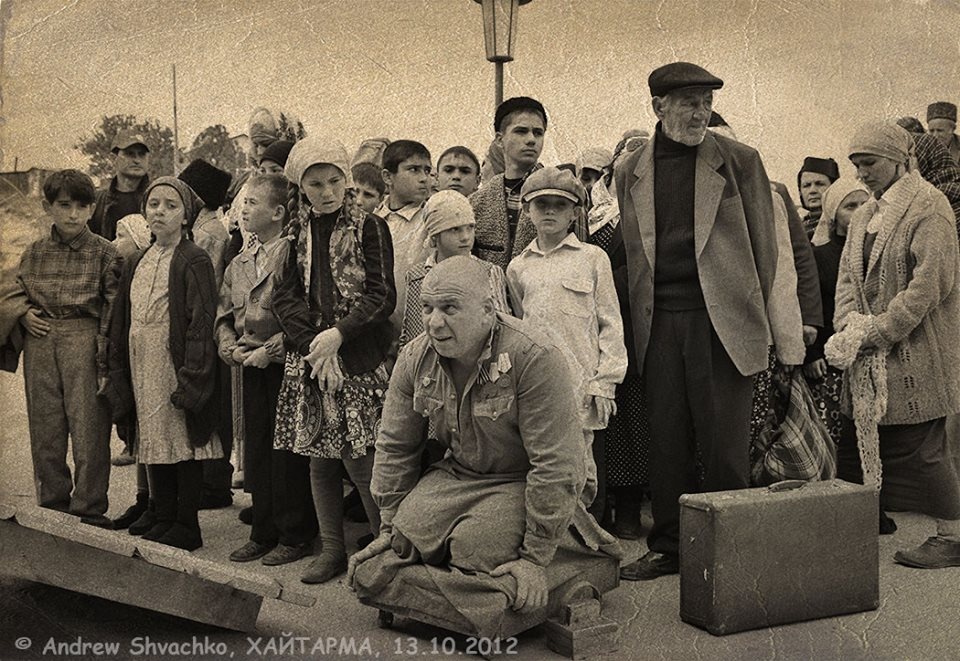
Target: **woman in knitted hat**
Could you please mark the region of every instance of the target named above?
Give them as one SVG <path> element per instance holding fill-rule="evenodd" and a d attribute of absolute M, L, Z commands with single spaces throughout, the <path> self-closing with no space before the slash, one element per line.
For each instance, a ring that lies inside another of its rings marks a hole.
<path fill-rule="evenodd" d="M 821 158 L 809 156 L 804 159 L 803 165 L 797 175 L 801 206 L 809 212 L 803 219 L 808 238 L 812 237 L 821 214 L 822 200 L 822 194 L 829 186 L 839 178 L 839 169 L 835 160 L 831 158 Z"/>
<path fill-rule="evenodd" d="M 343 530 L 342 473 L 344 468 L 357 488 L 374 534 L 380 532 L 379 510 L 369 494 L 374 445 L 388 380 L 386 364 L 394 333 L 388 319 L 396 303 L 391 239 L 385 220 L 362 211 L 351 188 L 351 176 L 346 149 L 336 141 L 312 136 L 297 143 L 288 156 L 284 172 L 292 186 L 289 255 L 274 296 L 273 308 L 282 329 L 288 351 L 277 410 L 275 447 L 311 457 L 311 479 L 323 551 L 300 578 L 305 583 L 323 583 L 346 571 L 347 561 Z"/>
<path fill-rule="evenodd" d="M 114 306 L 109 345 L 109 378 L 105 391 L 119 428 L 129 429 L 138 463 L 146 465 L 151 505 L 142 518 L 150 519 L 144 538 L 191 551 L 203 545 L 197 514 L 201 498 L 202 476 L 201 460 L 223 457 L 221 442 L 216 432 L 219 403 L 213 396 L 216 378 L 217 354 L 213 334 L 217 295 L 213 266 L 209 256 L 189 238 L 191 228 L 204 203 L 186 183 L 173 177 L 160 177 L 152 182 L 145 193 L 144 213 L 155 240 L 148 248 L 126 261 Z"/>
<path fill-rule="evenodd" d="M 945 196 L 910 168 L 913 142 L 908 132 L 896 125 L 876 124 L 861 127 L 852 139 L 848 154 L 872 196 L 852 217 L 839 268 L 834 319 L 837 333 L 825 346 L 827 361 L 844 369 L 842 410 L 856 421 L 856 439 L 847 424 L 838 451 L 838 477 L 853 481 L 860 477 L 879 487 L 882 508 L 919 511 L 937 518 L 937 533 L 918 548 L 897 552 L 895 560 L 910 567 L 933 568 L 960 565 L 960 483 L 946 448 L 945 417 L 960 410 L 960 348 L 956 340 L 960 319 L 960 288 L 958 284 L 958 245 L 953 212 Z"/>
<path fill-rule="evenodd" d="M 842 384 L 842 371 L 828 366 L 824 358 L 824 343 L 833 333 L 834 300 L 842 251 L 845 244 L 850 221 L 855 211 L 868 200 L 870 194 L 867 188 L 858 180 L 851 178 L 841 178 L 828 187 L 822 198 L 822 212 L 813 239 L 813 249 L 819 277 L 824 323 L 814 343 L 808 347 L 804 364 L 804 372 L 821 416 L 834 442 L 839 442 L 841 429 L 840 396 Z"/>

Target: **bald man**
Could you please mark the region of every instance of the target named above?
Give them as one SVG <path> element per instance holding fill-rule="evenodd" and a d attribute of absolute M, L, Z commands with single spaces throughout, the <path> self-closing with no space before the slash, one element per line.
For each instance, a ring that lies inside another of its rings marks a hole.
<path fill-rule="evenodd" d="M 543 335 L 515 318 L 494 312 L 486 267 L 467 256 L 455 256 L 438 263 L 424 279 L 421 295 L 425 332 L 409 343 L 399 356 L 388 390 L 378 441 L 371 490 L 382 512 L 381 536 L 349 560 L 348 579 L 361 597 L 377 595 L 379 588 L 389 582 L 369 567 L 384 560 L 365 562 L 382 553 L 409 564 L 422 563 L 497 577 L 510 575 L 516 580 L 505 590 L 514 609 L 528 612 L 547 604 L 545 571 L 572 522 L 581 530 L 581 521 L 592 521 L 577 499 L 584 483 L 582 440 L 575 402 L 574 384 L 561 352 Z M 448 452 L 421 477 L 420 460 L 428 419 Z"/>

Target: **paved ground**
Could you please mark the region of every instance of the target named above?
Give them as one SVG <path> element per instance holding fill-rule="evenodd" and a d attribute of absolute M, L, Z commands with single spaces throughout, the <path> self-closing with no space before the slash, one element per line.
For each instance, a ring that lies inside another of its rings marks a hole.
<path fill-rule="evenodd" d="M 932 523 L 919 515 L 897 514 L 898 534 L 881 538 L 881 607 L 876 611 L 737 634 L 718 639 L 679 620 L 679 578 L 674 576 L 647 583 L 624 583 L 604 599 L 604 615 L 620 623 L 620 650 L 604 659 L 960 659 L 960 569 L 921 571 L 896 566 L 891 559 L 896 548 L 917 545 L 931 533 Z M 271 600 L 264 601 L 255 635 L 240 634 L 5 576 L 0 557 L 0 659 L 32 659 L 54 656 L 48 642 L 70 643 L 119 642 L 116 658 L 216 658 L 220 654 L 160 654 L 158 645 L 171 642 L 215 646 L 233 658 L 275 657 L 284 633 L 303 637 L 307 653 L 320 641 L 313 658 L 404 658 L 412 656 L 443 656 L 445 632 L 401 619 L 394 630 L 379 630 L 374 610 L 360 605 L 342 582 L 300 588 L 317 597 L 317 606 L 308 609 Z M 0 498 L 29 502 L 33 495 L 21 376 L 0 373 Z M 227 553 L 244 541 L 247 529 L 236 522 L 236 515 L 248 497 L 238 496 L 232 508 L 200 513 L 206 546 L 197 552 L 199 557 L 226 562 Z M 527 660 L 559 658 L 546 648 L 544 633 L 536 628 L 501 648 L 505 656 Z M 134 468 L 115 468 L 111 481 L 111 515 L 116 515 L 131 501 L 134 489 Z M 295 582 L 306 560 L 281 568 L 252 567 L 284 582 Z M 348 543 L 364 532 L 354 523 L 348 533 Z M 633 558 L 641 551 L 639 543 L 629 548 Z M 453 655 L 462 656 L 466 649 L 461 646 Z M 100 658 L 88 650 L 84 658 Z"/>

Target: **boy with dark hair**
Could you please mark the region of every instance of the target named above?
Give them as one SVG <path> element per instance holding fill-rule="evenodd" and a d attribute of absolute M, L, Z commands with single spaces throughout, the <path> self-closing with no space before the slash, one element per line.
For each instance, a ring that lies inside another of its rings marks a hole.
<path fill-rule="evenodd" d="M 239 254 L 227 267 L 221 289 L 215 331 L 221 359 L 229 365 L 242 366 L 243 389 L 245 486 L 251 491 L 253 505 L 250 541 L 230 554 L 231 561 L 246 562 L 261 558 L 264 565 L 287 564 L 311 553 L 318 526 L 311 493 L 308 457 L 273 448 L 277 402 L 283 375 L 285 353 L 282 330 L 271 308 L 276 270 L 285 263 L 289 244 L 282 235 L 287 218 L 287 178 L 277 174 L 256 174 L 247 182 L 241 221 L 249 232 L 257 237 L 256 248 Z"/>
<path fill-rule="evenodd" d="M 382 175 L 381 168 L 373 163 L 364 161 L 354 164 L 351 169 L 356 191 L 356 199 L 365 212 L 374 213 L 381 203 L 386 190 L 386 185 Z"/>
<path fill-rule="evenodd" d="M 476 253 L 480 258 L 498 265 L 505 270 L 510 260 L 526 247 L 536 235 L 535 229 L 521 209 L 520 191 L 527 177 L 540 166 L 538 160 L 542 151 L 547 119 L 543 104 L 529 97 L 514 97 L 503 102 L 496 110 L 494 124 L 497 142 L 503 149 L 505 171 L 487 180 L 470 198 L 476 217 Z"/>
<path fill-rule="evenodd" d="M 34 242 L 24 253 L 17 278 L 31 306 L 20 320 L 26 331 L 24 346 L 24 376 L 37 501 L 40 506 L 80 515 L 81 521 L 102 527 L 113 527 L 105 513 L 108 507 L 111 417 L 105 404 L 97 395 L 98 387 L 105 382 L 107 370 L 107 338 L 112 303 L 118 288 L 119 256 L 113 243 L 93 233 L 87 225 L 93 212 L 96 192 L 90 177 L 76 170 L 63 170 L 48 177 L 43 187 L 43 207 L 52 220 L 50 236 Z M 75 472 L 73 480 L 66 462 L 68 435 L 71 439 Z"/>
<path fill-rule="evenodd" d="M 443 152 L 437 162 L 437 180 L 438 190 L 455 190 L 468 197 L 476 191 L 480 183 L 480 164 L 478 158 L 469 148 L 462 146 L 453 146 Z"/>
<path fill-rule="evenodd" d="M 409 140 L 398 140 L 389 144 L 384 150 L 382 176 L 389 193 L 374 213 L 385 220 L 390 231 L 394 253 L 394 275 L 397 291 L 397 304 L 390 318 L 398 336 L 402 320 L 406 290 L 404 283 L 407 271 L 414 265 L 422 262 L 426 257 L 427 251 L 425 245 L 426 235 L 422 214 L 422 207 L 430 192 L 429 186 L 432 163 L 429 150 L 421 143 Z"/>

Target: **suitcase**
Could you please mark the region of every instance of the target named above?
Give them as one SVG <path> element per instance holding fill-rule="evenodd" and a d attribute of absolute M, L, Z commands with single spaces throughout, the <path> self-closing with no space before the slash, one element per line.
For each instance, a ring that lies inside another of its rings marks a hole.
<path fill-rule="evenodd" d="M 878 493 L 871 487 L 832 480 L 821 482 L 786 481 L 762 488 L 683 495 L 680 499 L 680 619 L 719 636 L 745 630 L 876 609 L 879 604 Z"/>

